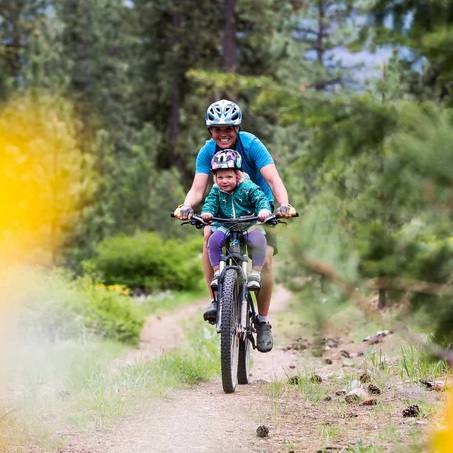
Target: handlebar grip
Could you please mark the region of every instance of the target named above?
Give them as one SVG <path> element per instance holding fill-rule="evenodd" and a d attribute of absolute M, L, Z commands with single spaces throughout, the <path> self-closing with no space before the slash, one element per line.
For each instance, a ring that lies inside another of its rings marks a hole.
<path fill-rule="evenodd" d="M 290 218 L 292 218 L 299 217 L 299 213 L 297 212 L 296 212 L 289 217 Z M 288 218 L 281 215 L 276 214 L 276 217 L 280 219 L 281 218 Z"/>

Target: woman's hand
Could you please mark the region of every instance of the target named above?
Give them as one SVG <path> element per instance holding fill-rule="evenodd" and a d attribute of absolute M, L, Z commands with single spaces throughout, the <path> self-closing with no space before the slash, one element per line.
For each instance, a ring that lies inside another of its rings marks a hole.
<path fill-rule="evenodd" d="M 292 205 L 288 204 L 284 205 L 280 205 L 276 212 L 277 216 L 277 217 L 290 218 L 296 216 L 297 213 L 295 209 Z"/>
<path fill-rule="evenodd" d="M 192 208 L 190 206 L 184 205 L 180 205 L 175 209 L 174 214 L 174 216 L 180 220 L 186 220 L 191 218 L 194 212 Z"/>

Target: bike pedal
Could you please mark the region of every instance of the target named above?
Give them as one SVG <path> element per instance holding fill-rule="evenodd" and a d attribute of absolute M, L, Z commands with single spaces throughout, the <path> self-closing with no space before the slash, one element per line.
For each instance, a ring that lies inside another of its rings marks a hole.
<path fill-rule="evenodd" d="M 209 324 L 214 325 L 215 325 L 217 320 L 217 316 L 214 317 L 210 316 L 209 317 L 204 315 L 203 316 L 204 321 L 207 321 Z"/>
<path fill-rule="evenodd" d="M 211 324 L 215 324 L 216 322 L 216 317 L 211 317 L 203 316 L 204 321 L 206 321 L 210 323 Z"/>

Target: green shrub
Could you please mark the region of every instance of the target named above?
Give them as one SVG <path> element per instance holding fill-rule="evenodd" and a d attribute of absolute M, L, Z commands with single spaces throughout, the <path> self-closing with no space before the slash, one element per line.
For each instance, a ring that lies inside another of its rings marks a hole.
<path fill-rule="evenodd" d="M 24 309 L 21 321 L 24 333 L 38 335 L 54 340 L 70 338 L 79 338 L 92 334 L 123 342 L 134 343 L 138 341 L 140 331 L 144 323 L 144 315 L 130 298 L 104 287 L 95 286 L 89 278 L 74 280 L 60 271 L 45 272 L 37 270 L 30 270 L 21 273 L 27 284 L 18 289 L 17 296 L 21 299 Z"/>
<path fill-rule="evenodd" d="M 119 235 L 108 238 L 97 245 L 95 257 L 84 263 L 84 269 L 107 285 L 116 284 L 126 285 L 131 288 L 149 292 L 166 289 L 185 290 L 192 290 L 198 288 L 202 274 L 200 261 L 201 245 L 201 238 L 188 239 L 187 241 L 164 240 L 155 232 L 139 232 L 132 236 Z"/>
<path fill-rule="evenodd" d="M 105 337 L 115 340 L 128 343 L 137 343 L 144 321 L 144 317 L 138 308 L 129 297 L 123 295 L 111 290 L 94 286 L 87 278 L 79 283 L 88 303 L 81 306 L 84 324 L 87 328 Z"/>

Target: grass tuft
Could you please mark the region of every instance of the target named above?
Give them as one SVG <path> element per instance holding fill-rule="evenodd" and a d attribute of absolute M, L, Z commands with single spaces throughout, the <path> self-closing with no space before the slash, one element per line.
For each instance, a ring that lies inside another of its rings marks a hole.
<path fill-rule="evenodd" d="M 280 398 L 284 393 L 286 390 L 286 384 L 283 380 L 273 379 L 270 383 L 266 384 L 264 388 L 265 389 L 265 393 L 271 397 L 271 398 L 276 399 Z"/>
<path fill-rule="evenodd" d="M 384 451 L 384 448 L 377 446 L 373 445 L 365 444 L 361 441 L 360 440 L 357 444 L 352 447 L 347 448 L 344 452 L 351 453 L 380 453 Z"/>
<path fill-rule="evenodd" d="M 401 351 L 400 358 L 398 362 L 398 366 L 400 373 L 401 379 L 408 378 L 415 382 L 421 379 L 433 379 L 447 375 L 448 369 L 448 364 L 443 360 L 433 359 L 430 355 L 413 347 L 410 345 L 408 346 L 401 346 Z"/>
<path fill-rule="evenodd" d="M 306 400 L 313 402 L 319 402 L 323 400 L 327 395 L 327 391 L 323 385 L 312 381 L 312 373 L 304 373 L 298 375 L 297 383 L 297 387 L 300 392 Z"/>

